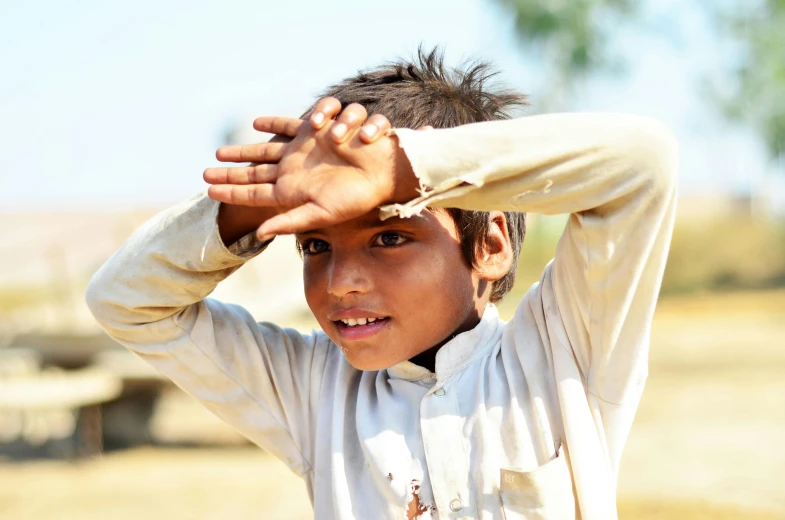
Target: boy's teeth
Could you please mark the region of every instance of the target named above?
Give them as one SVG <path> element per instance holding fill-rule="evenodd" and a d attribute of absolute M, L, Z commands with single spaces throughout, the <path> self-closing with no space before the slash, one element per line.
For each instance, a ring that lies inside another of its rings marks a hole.
<path fill-rule="evenodd" d="M 369 318 L 347 319 L 340 319 L 344 324 L 350 327 L 353 327 L 359 325 L 364 325 L 372 323 L 377 320 L 381 320 L 383 318 L 379 318 L 373 317 L 375 318 Z"/>

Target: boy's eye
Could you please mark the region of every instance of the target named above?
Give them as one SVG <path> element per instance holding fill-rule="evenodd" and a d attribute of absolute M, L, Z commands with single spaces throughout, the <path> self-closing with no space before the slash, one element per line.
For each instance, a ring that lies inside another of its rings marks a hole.
<path fill-rule="evenodd" d="M 330 247 L 328 243 L 323 240 L 317 239 L 311 239 L 303 243 L 301 247 L 302 247 L 303 254 L 308 255 L 318 254 L 324 252 L 329 251 Z"/>
<path fill-rule="evenodd" d="M 375 241 L 375 245 L 386 247 L 395 246 L 400 245 L 406 241 L 406 239 L 397 233 L 393 232 L 385 232 L 378 235 Z"/>

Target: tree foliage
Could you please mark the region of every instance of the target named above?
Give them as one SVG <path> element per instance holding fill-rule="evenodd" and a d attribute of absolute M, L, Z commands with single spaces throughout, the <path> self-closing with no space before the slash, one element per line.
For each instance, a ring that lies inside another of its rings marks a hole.
<path fill-rule="evenodd" d="M 781 159 L 785 154 L 785 0 L 760 0 L 754 4 L 737 0 L 733 10 L 723 10 L 718 17 L 719 26 L 736 39 L 741 51 L 734 69 L 735 82 L 727 88 L 720 88 L 720 104 L 726 115 L 732 119 L 749 125 L 763 138 L 772 157 Z"/>
<path fill-rule="evenodd" d="M 748 125 L 760 135 L 773 158 L 785 158 L 785 0 L 727 0 L 723 2 L 702 4 L 702 9 L 715 20 L 720 40 L 732 40 L 739 52 L 729 56 L 731 70 L 724 77 L 733 81 L 715 82 L 715 98 L 721 111 L 732 120 Z M 630 0 L 494 0 L 508 8 L 515 19 L 516 34 L 527 50 L 543 64 L 549 76 L 547 97 L 557 100 L 588 75 L 605 69 L 615 61 L 609 45 L 612 34 L 625 24 L 628 28 L 635 21 L 640 3 Z"/>
<path fill-rule="evenodd" d="M 621 21 L 628 20 L 635 14 L 637 2 L 630 0 L 495 0 L 508 8 L 515 19 L 515 29 L 519 40 L 526 45 L 529 54 L 536 56 L 548 72 L 554 89 L 568 90 L 587 75 L 607 68 L 613 61 L 613 56 L 608 47 L 611 34 Z"/>

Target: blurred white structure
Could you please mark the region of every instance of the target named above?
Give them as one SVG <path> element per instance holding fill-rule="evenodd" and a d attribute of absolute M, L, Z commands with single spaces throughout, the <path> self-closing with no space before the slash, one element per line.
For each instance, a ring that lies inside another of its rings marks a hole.
<path fill-rule="evenodd" d="M 116 213 L 37 214 L 0 214 L 0 346 L 9 343 L 16 334 L 35 332 L 54 334 L 91 334 L 99 331 L 84 302 L 84 291 L 91 276 L 120 246 L 135 228 L 153 215 L 154 211 Z M 294 316 L 300 324 L 308 312 L 302 289 L 301 262 L 291 237 L 280 237 L 259 257 L 253 260 L 220 285 L 211 297 L 245 306 L 260 320 L 279 321 L 288 326 L 287 318 Z"/>

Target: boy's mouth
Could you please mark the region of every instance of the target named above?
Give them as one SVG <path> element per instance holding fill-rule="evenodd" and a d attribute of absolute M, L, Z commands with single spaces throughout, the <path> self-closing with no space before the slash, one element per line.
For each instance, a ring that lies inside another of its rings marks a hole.
<path fill-rule="evenodd" d="M 336 320 L 334 322 L 339 333 L 345 340 L 357 340 L 369 338 L 384 329 L 389 324 L 389 317 L 374 317 L 372 318 L 351 318 Z"/>
<path fill-rule="evenodd" d="M 387 317 L 369 317 L 367 318 L 361 318 L 353 319 L 355 318 L 342 319 L 336 321 L 342 323 L 348 327 L 365 326 L 375 322 L 388 319 Z"/>

